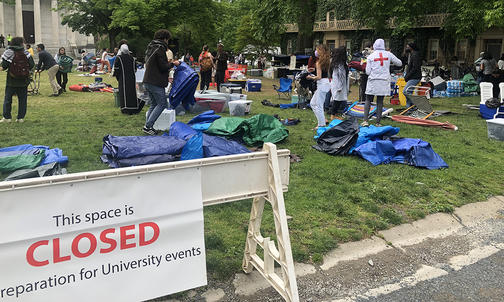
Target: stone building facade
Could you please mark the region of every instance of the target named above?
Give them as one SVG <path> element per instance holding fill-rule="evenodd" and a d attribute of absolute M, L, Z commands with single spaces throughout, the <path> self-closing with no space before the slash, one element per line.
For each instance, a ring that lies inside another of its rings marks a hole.
<path fill-rule="evenodd" d="M 457 39 L 447 36 L 443 29 L 443 25 L 448 15 L 444 14 L 433 14 L 422 17 L 413 29 L 414 34 L 395 41 L 389 37 L 383 37 L 387 46 L 400 55 L 408 41 L 416 41 L 420 48 L 423 58 L 427 63 L 438 62 L 445 64 L 449 63 L 456 57 L 460 63 L 470 64 L 484 51 L 491 53 L 494 58 L 498 59 L 504 52 L 504 28 L 492 28 L 471 39 Z M 334 11 L 327 13 L 325 21 L 315 22 L 313 30 L 315 39 L 313 45 L 320 43 L 325 43 L 331 48 L 345 46 L 353 52 L 363 49 L 363 45 L 367 42 L 372 42 L 373 32 L 370 28 L 361 27 L 353 20 L 336 20 Z M 291 53 L 295 50 L 298 30 L 297 24 L 286 24 L 286 32 L 283 37 L 282 52 Z M 393 21 L 388 27 L 394 28 Z"/>
<path fill-rule="evenodd" d="M 35 45 L 39 43 L 43 43 L 51 54 L 55 54 L 60 46 L 67 48 L 67 54 L 77 57 L 79 49 L 94 49 L 94 40 L 93 36 L 86 36 L 73 31 L 67 26 L 61 24 L 60 12 L 52 10 L 57 8 L 57 0 L 15 0 L 15 4 L 13 5 L 0 2 L 0 33 L 7 37 L 8 33 L 13 36 L 23 36 L 27 44 Z"/>

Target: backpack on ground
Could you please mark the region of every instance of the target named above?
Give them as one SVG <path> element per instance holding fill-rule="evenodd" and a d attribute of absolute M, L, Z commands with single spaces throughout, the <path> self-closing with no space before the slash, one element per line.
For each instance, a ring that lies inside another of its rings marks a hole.
<path fill-rule="evenodd" d="M 201 71 L 207 71 L 212 69 L 213 68 L 212 59 L 205 54 L 202 58 L 201 61 Z"/>
<path fill-rule="evenodd" d="M 15 51 L 14 57 L 12 61 L 9 66 L 9 73 L 12 78 L 19 79 L 24 79 L 29 78 L 30 74 L 30 70 L 28 57 L 25 54 L 23 50 L 17 50 L 19 51 Z"/>

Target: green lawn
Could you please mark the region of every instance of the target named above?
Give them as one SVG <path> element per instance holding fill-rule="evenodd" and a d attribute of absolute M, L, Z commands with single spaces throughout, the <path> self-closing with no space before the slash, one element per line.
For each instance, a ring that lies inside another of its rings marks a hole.
<path fill-rule="evenodd" d="M 504 179 L 501 170 L 504 165 L 502 153 L 504 143 L 487 139 L 486 122 L 478 116 L 478 111 L 464 108 L 463 103 L 479 104 L 479 98 L 457 98 L 432 100 L 436 109 L 452 111 L 457 114 L 440 117 L 438 121 L 448 121 L 458 126 L 458 131 L 435 129 L 396 123 L 386 119 L 383 124 L 401 127 L 400 136 L 423 139 L 431 143 L 434 149 L 449 165 L 448 169 L 430 171 L 402 165 L 384 165 L 375 167 L 366 161 L 353 156 L 332 157 L 313 149 L 313 128 L 317 123 L 312 111 L 292 109 L 286 110 L 261 106 L 260 101 L 264 99 L 279 102 L 270 85 L 277 81 L 263 79 L 263 93 L 249 93 L 248 97 L 253 100 L 252 113 L 278 114 L 282 117 L 300 118 L 300 125 L 288 127 L 290 134 L 286 140 L 278 144 L 278 148 L 286 148 L 303 159 L 300 163 L 292 163 L 289 190 L 285 195 L 288 215 L 293 217 L 289 222 L 294 257 L 296 261 L 309 262 L 321 262 L 322 255 L 342 242 L 356 240 L 370 236 L 377 231 L 402 223 L 419 219 L 430 213 L 452 211 L 454 207 L 468 203 L 486 200 L 490 196 L 504 193 Z M 144 135 L 141 131 L 145 118 L 145 109 L 141 114 L 134 116 L 123 115 L 114 105 L 113 95 L 109 93 L 88 93 L 68 92 L 58 98 L 49 98 L 50 91 L 46 72 L 42 76 L 41 96 L 29 97 L 28 113 L 23 124 L 0 124 L 0 147 L 29 143 L 61 148 L 70 161 L 67 169 L 70 173 L 108 168 L 99 160 L 104 135 Z M 205 226 L 208 268 L 210 273 L 225 278 L 240 270 L 250 209 L 250 200 L 205 208 Z M 271 214 L 266 211 L 263 226 L 264 235 L 273 235 L 274 226 Z M 70 84 L 92 82 L 93 78 L 78 77 L 75 73 L 70 76 Z M 116 85 L 115 79 L 104 76 L 104 81 Z M 186 116 L 177 119 L 186 123 L 192 116 Z M 13 118 L 17 112 L 17 102 L 14 100 Z M 0 74 L 0 83 L 5 83 L 5 73 Z M 0 96 L 3 100 L 3 89 Z"/>

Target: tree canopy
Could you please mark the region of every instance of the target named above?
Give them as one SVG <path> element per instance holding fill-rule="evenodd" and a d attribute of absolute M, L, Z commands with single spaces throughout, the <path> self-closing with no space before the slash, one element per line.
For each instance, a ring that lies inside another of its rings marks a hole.
<path fill-rule="evenodd" d="M 394 36 L 404 36 L 411 33 L 422 16 L 428 14 L 444 13 L 449 15 L 444 26 L 445 31 L 454 37 L 473 37 L 492 26 L 504 27 L 504 0 L 448 0 L 444 1 L 432 0 L 392 0 L 386 1 L 364 0 L 225 0 L 219 1 L 205 0 L 58 0 L 63 23 L 81 33 L 99 36 L 107 34 L 111 48 L 120 36 L 148 40 L 157 29 L 166 28 L 172 31 L 179 44 L 181 51 L 199 52 L 203 44 L 208 44 L 213 50 L 218 42 L 224 43 L 226 49 L 239 52 L 250 46 L 261 52 L 278 45 L 286 23 L 297 23 L 299 30 L 297 41 L 297 49 L 311 48 L 313 39 L 313 26 L 315 21 L 325 20 L 327 11 L 335 11 L 331 15 L 338 19 L 352 19 L 365 28 L 371 28 L 378 34 L 386 32 Z M 389 21 L 394 23 L 393 28 L 389 28 Z M 1 0 L 7 3 L 12 0 Z"/>

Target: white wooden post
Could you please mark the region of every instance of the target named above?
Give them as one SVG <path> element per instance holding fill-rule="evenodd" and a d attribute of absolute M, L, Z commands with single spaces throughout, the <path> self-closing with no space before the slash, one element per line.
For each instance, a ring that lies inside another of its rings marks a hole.
<path fill-rule="evenodd" d="M 247 235 L 243 264 L 243 270 L 247 273 L 251 273 L 254 267 L 275 289 L 287 302 L 299 302 L 299 298 L 291 247 L 283 192 L 276 146 L 274 144 L 266 143 L 263 148 L 268 154 L 268 181 L 269 185 L 267 197 L 256 197 L 253 202 Z M 278 250 L 271 238 L 263 238 L 261 234 L 260 229 L 265 202 L 266 199 L 272 207 L 278 245 Z M 264 250 L 264 261 L 257 254 L 257 248 L 258 245 Z M 274 262 L 277 262 L 281 268 L 280 274 L 275 273 L 274 269 Z"/>

